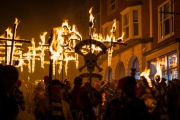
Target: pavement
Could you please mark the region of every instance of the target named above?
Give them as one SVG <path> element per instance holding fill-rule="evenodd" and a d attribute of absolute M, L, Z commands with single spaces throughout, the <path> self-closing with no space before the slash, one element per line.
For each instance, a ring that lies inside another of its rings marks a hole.
<path fill-rule="evenodd" d="M 29 113 L 26 111 L 20 111 L 18 115 L 18 119 L 16 120 L 35 120 L 35 119 L 34 115 Z"/>

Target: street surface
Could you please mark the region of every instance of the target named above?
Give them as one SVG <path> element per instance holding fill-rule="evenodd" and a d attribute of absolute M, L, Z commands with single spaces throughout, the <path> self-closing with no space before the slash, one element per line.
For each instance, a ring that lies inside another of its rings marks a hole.
<path fill-rule="evenodd" d="M 35 120 L 34 115 L 29 113 L 26 111 L 22 112 L 24 111 L 20 111 L 18 115 L 18 119 L 16 120 Z"/>

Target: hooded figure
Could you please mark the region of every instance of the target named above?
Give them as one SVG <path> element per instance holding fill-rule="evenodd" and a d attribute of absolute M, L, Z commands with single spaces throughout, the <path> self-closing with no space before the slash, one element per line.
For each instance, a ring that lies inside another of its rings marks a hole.
<path fill-rule="evenodd" d="M 16 100 L 15 96 L 12 92 L 12 91 L 14 88 L 18 79 L 19 75 L 18 71 L 15 67 L 10 65 L 6 65 L 6 66 L 1 67 L 0 72 L 0 108 L 1 118 L 6 118 L 6 120 L 12 120 L 16 118 L 18 114 L 19 110 L 18 112 L 18 104 Z"/>

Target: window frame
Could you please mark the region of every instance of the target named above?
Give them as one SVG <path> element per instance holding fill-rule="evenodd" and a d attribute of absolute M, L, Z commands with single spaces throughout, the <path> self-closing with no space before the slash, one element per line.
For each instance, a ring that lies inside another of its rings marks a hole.
<path fill-rule="evenodd" d="M 166 57 L 167 60 L 166 61 L 167 68 L 164 70 L 160 69 L 162 70 L 162 76 L 164 79 L 163 74 L 163 73 L 167 72 L 167 76 L 168 80 L 171 80 L 175 78 L 170 79 L 170 71 L 174 70 L 175 68 L 177 72 L 178 70 L 178 52 L 176 51 L 172 51 L 172 52 L 165 54 L 157 58 L 161 59 Z M 173 54 L 177 54 L 176 58 L 177 56 L 177 66 L 175 67 L 171 67 L 170 69 L 169 65 L 170 67 L 169 60 L 169 56 L 175 55 Z M 151 68 L 151 63 L 153 62 L 157 62 L 156 58 L 154 59 L 153 59 L 149 61 L 148 61 L 150 72 L 150 76 L 149 74 L 150 79 L 154 80 L 154 75 L 157 73 L 151 74 L 152 71 Z M 180 74 L 177 74 L 177 80 L 179 75 Z M 155 65 L 154 67 L 156 68 Z M 172 75 L 171 76 L 172 78 Z"/>
<path fill-rule="evenodd" d="M 124 29 L 126 26 L 124 26 L 124 14 L 125 16 L 128 12 L 129 14 L 129 36 L 128 38 L 124 38 L 124 41 L 127 41 L 131 39 L 142 38 L 142 22 L 141 17 L 142 19 L 141 12 L 141 6 L 143 5 L 139 5 L 135 6 L 129 7 L 124 10 L 121 12 L 120 11 L 122 23 L 122 31 L 125 32 Z M 133 11 L 136 10 L 138 11 L 138 22 L 134 22 L 133 19 Z M 134 35 L 134 23 L 138 23 L 138 35 Z"/>
<path fill-rule="evenodd" d="M 111 0 L 107 0 L 107 14 L 109 15 L 113 13 L 113 12 L 117 10 L 118 6 L 118 0 L 114 0 L 113 4 L 112 2 L 111 4 Z M 115 6 L 115 7 L 112 11 L 111 8 L 114 4 Z"/>
<path fill-rule="evenodd" d="M 112 27 L 113 23 L 113 21 L 109 22 L 106 22 L 103 26 L 102 24 L 103 37 L 106 37 L 108 35 L 110 36 L 110 31 Z M 116 21 L 116 33 L 115 34 L 116 38 L 119 38 L 119 21 Z M 107 32 L 108 34 L 105 34 L 105 29 L 107 29 Z"/>
<path fill-rule="evenodd" d="M 174 12 L 174 5 L 173 1 L 169 0 L 165 1 L 165 2 L 158 6 L 158 43 L 164 41 L 164 40 L 169 38 L 170 37 L 174 35 L 174 14 L 168 14 L 168 16 L 169 17 L 165 18 L 164 19 L 165 13 L 160 13 L 163 12 L 164 10 L 164 4 L 165 6 L 168 2 L 169 3 L 168 6 L 169 11 L 167 12 Z M 164 23 L 168 18 L 169 20 L 169 24 L 170 30 L 169 28 L 170 33 L 167 35 L 165 35 L 165 28 L 164 30 L 165 26 Z M 161 29 L 161 25 L 162 23 L 162 27 Z M 162 7 L 162 11 L 161 10 Z"/>

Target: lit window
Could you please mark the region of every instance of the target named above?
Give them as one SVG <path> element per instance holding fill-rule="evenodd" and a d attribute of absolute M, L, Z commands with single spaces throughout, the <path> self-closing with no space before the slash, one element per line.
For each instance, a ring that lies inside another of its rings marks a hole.
<path fill-rule="evenodd" d="M 165 55 L 161 57 L 160 58 L 161 67 L 162 73 L 162 77 L 168 79 L 166 80 L 178 79 L 178 75 L 177 66 L 178 62 L 177 61 L 177 53 L 170 53 L 172 54 Z M 156 60 L 152 60 L 151 62 L 150 60 L 150 77 L 153 81 L 154 79 L 154 75 L 156 74 L 157 70 L 156 71 L 156 66 L 155 66 L 157 61 Z"/>
<path fill-rule="evenodd" d="M 125 10 L 121 12 L 122 18 L 122 29 L 124 33 L 125 33 L 124 38 L 125 41 L 129 39 L 140 38 L 142 37 L 141 26 L 141 6 L 132 6 L 134 7 L 129 7 L 125 9 Z"/>
<path fill-rule="evenodd" d="M 110 14 L 117 9 L 118 5 L 117 7 L 118 3 L 118 0 L 108 0 L 108 14 Z"/>
<path fill-rule="evenodd" d="M 158 11 L 159 19 L 158 21 L 159 25 L 158 30 L 159 28 L 159 42 L 161 42 L 163 40 L 168 38 L 174 34 L 174 15 L 169 13 L 173 13 L 174 11 L 174 3 L 169 0 L 167 1 L 160 6 L 159 7 Z"/>

